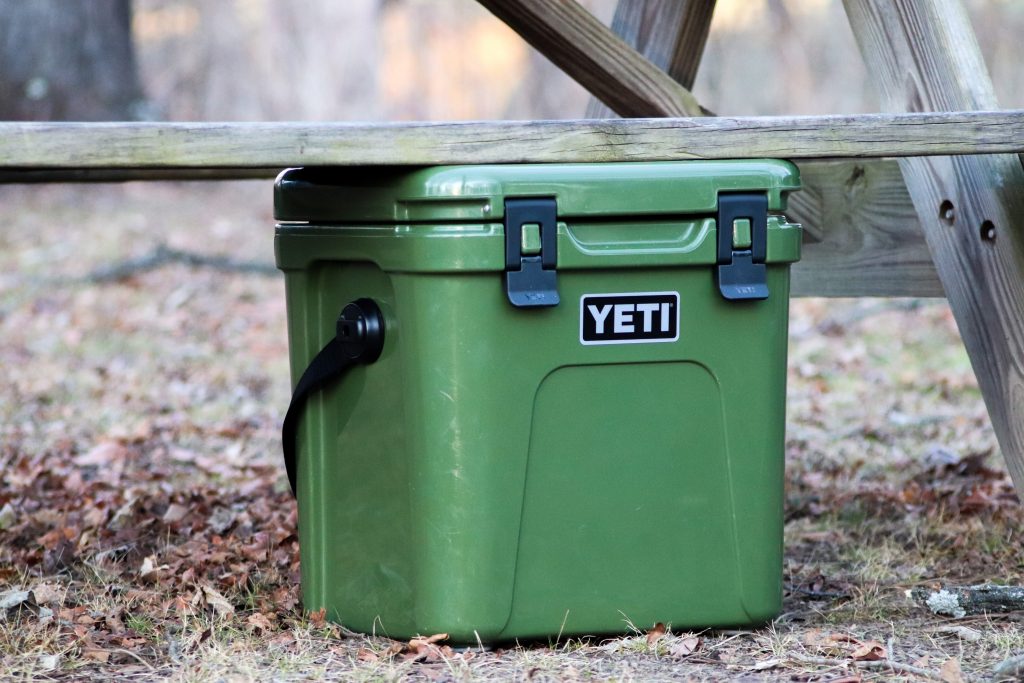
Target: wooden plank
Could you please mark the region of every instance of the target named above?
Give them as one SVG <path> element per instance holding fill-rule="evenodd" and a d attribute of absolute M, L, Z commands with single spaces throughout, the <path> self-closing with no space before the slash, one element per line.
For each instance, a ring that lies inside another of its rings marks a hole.
<path fill-rule="evenodd" d="M 420 165 L 456 163 L 595 162 L 775 157 L 797 159 L 837 157 L 844 158 L 1021 152 L 1024 148 L 1024 111 L 967 112 L 837 116 L 498 122 L 360 124 L 326 123 L 0 123 L 0 170 L 95 169 L 281 168 L 296 165 Z"/>
<path fill-rule="evenodd" d="M 715 0 L 619 0 L 610 29 L 628 45 L 688 90 L 692 88 L 710 29 Z M 611 118 L 615 113 L 595 97 L 587 108 L 587 118 Z M 630 83 L 630 91 L 636 86 Z"/>
<path fill-rule="evenodd" d="M 281 172 L 282 168 L 180 168 L 158 169 L 119 168 L 77 169 L 41 169 L 5 170 L 0 167 L 0 184 L 86 183 L 117 183 L 141 181 L 223 181 L 261 179 L 271 179 Z"/>
<path fill-rule="evenodd" d="M 698 116 L 704 112 L 690 92 L 637 52 L 574 0 L 478 0 L 481 4 L 506 23 L 561 69 L 620 115 L 629 117 L 676 116 Z"/>
<path fill-rule="evenodd" d="M 671 60 L 664 70 L 686 88 L 692 90 L 698 69 L 710 31 L 711 23 L 716 2 L 712 0 L 688 0 L 686 9 Z"/>
<path fill-rule="evenodd" d="M 897 163 L 891 160 L 863 161 L 858 160 L 800 163 L 804 189 L 791 196 L 786 216 L 803 224 L 805 231 L 802 259 L 792 269 L 791 293 L 795 296 L 853 297 L 866 296 L 895 296 L 940 297 L 944 294 Z"/>
<path fill-rule="evenodd" d="M 901 159 L 900 166 L 986 403 L 998 441 L 1018 490 L 1024 491 L 1024 231 L 1020 230 L 1024 207 L 1024 170 L 1017 155 L 995 155 Z M 897 111 L 992 109 L 998 104 L 967 15 L 959 0 L 843 0 L 867 67 L 878 85 L 885 108 Z"/>

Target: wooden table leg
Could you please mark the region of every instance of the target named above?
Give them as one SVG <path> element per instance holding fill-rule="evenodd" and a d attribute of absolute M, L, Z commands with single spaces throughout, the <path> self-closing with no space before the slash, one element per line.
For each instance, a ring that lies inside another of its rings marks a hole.
<path fill-rule="evenodd" d="M 1017 155 L 900 158 L 899 163 L 938 272 L 974 368 L 1001 449 L 1018 490 L 1024 490 L 1024 169 Z M 918 111 L 989 110 L 998 108 L 994 91 L 966 11 L 959 0 L 843 0 L 864 60 L 880 91 L 885 108 L 893 112 Z"/>

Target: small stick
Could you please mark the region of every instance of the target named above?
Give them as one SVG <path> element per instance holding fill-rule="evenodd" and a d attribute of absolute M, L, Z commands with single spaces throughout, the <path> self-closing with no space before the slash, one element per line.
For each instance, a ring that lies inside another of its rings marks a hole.
<path fill-rule="evenodd" d="M 846 661 L 820 657 L 814 657 L 790 653 L 785 656 L 795 661 L 803 663 L 834 667 L 851 665 L 863 669 L 879 669 L 890 670 L 897 673 L 902 673 L 915 675 L 933 680 L 944 681 L 940 673 L 919 667 L 890 660 L 860 661 Z"/>
<path fill-rule="evenodd" d="M 925 588 L 914 588 L 906 592 L 908 597 L 928 607 L 932 612 L 959 618 L 969 615 L 992 613 L 1003 613 L 1024 610 L 1024 586 L 1005 586 L 986 584 L 966 587 L 947 586 L 936 591 Z"/>

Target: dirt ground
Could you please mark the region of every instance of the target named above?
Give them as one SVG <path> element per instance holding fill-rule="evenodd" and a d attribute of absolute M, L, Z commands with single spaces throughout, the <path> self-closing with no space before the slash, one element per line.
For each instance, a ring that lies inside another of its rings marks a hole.
<path fill-rule="evenodd" d="M 1024 627 L 1019 613 L 960 618 L 938 616 L 905 597 L 913 587 L 1024 582 L 1019 530 L 1024 519 L 994 441 L 973 375 L 945 302 L 929 300 L 801 300 L 793 302 L 789 373 L 784 614 L 762 629 L 676 633 L 643 623 L 631 637 L 562 641 L 497 650 L 452 650 L 441 641 L 400 643 L 350 634 L 299 606 L 296 514 L 280 462 L 279 425 L 289 394 L 282 278 L 273 273 L 270 182 L 0 188 L 0 467 L 0 677 L 5 679 L 342 680 L 783 680 L 789 681 L 992 680 L 995 665 L 1024 652 Z"/>

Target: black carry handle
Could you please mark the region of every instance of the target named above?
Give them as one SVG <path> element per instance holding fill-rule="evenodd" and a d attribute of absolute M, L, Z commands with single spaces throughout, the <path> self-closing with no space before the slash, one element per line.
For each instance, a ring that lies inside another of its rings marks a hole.
<path fill-rule="evenodd" d="M 309 364 L 296 385 L 282 426 L 282 445 L 287 475 L 294 496 L 297 487 L 298 428 L 307 398 L 312 394 L 341 377 L 349 367 L 360 364 L 371 364 L 379 358 L 384 342 L 384 318 L 378 305 L 371 299 L 362 298 L 345 305 L 337 321 L 336 336 L 327 343 Z"/>

